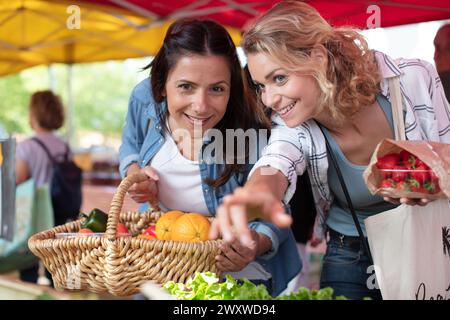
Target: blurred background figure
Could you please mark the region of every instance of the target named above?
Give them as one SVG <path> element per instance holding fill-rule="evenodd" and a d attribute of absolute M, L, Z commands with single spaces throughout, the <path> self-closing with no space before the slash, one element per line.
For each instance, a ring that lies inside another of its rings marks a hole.
<path fill-rule="evenodd" d="M 32 178 L 38 187 L 50 182 L 53 169 L 52 163 L 45 151 L 33 138 L 37 138 L 41 142 L 48 148 L 53 157 L 63 156 L 66 151 L 66 143 L 53 132 L 62 127 L 64 122 L 64 110 L 60 98 L 48 90 L 34 93 L 31 97 L 29 105 L 29 123 L 34 133 L 32 137 L 18 144 L 16 154 L 16 183 L 19 184 L 31 178 Z"/>
<path fill-rule="evenodd" d="M 439 29 L 436 35 L 434 40 L 435 50 L 434 58 L 437 70 L 441 79 L 447 98 L 450 102 L 450 24 L 446 24 Z"/>
<path fill-rule="evenodd" d="M 53 163 L 46 151 L 40 144 L 41 143 L 47 148 L 52 157 L 56 159 L 65 155 L 68 150 L 68 148 L 64 141 L 57 136 L 54 131 L 62 127 L 64 122 L 64 109 L 59 97 L 55 95 L 52 91 L 47 90 L 36 92 L 32 95 L 29 104 L 29 122 L 30 126 L 34 132 L 33 136 L 25 140 L 17 145 L 16 156 L 16 184 L 18 185 L 30 179 L 39 187 L 50 183 L 53 172 Z M 39 272 L 39 262 L 28 269 L 20 270 L 20 279 L 23 281 L 37 283 Z M 47 278 L 51 280 L 51 276 L 47 273 Z"/>

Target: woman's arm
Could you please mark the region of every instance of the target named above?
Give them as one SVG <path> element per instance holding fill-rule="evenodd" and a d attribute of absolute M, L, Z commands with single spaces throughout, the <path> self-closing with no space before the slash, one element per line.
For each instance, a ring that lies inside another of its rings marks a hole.
<path fill-rule="evenodd" d="M 143 107 L 141 102 L 134 98 L 134 90 L 129 101 L 128 112 L 127 110 L 126 121 L 122 133 L 122 143 L 119 148 L 119 159 L 120 163 L 119 170 L 123 179 L 127 174 L 128 170 L 131 165 L 134 164 L 139 167 L 136 163 L 139 161 L 139 157 L 140 147 L 138 144 L 138 139 L 139 129 L 138 122 L 141 115 L 142 117 L 142 111 L 141 113 Z"/>
<path fill-rule="evenodd" d="M 212 224 L 210 238 L 218 238 L 221 233 L 225 241 L 229 242 L 233 242 L 237 234 L 242 244 L 249 246 L 252 242 L 252 237 L 247 221 L 259 218 L 272 221 L 279 227 L 286 227 L 291 224 L 292 218 L 285 211 L 282 201 L 283 197 L 288 185 L 286 177 L 279 171 L 267 166 L 256 168 L 244 187 L 236 189 L 233 194 L 225 197 L 223 203 L 217 210 L 216 218 Z"/>
<path fill-rule="evenodd" d="M 26 162 L 20 159 L 17 159 L 16 162 L 15 166 L 16 178 L 16 185 L 18 185 L 24 182 L 29 179 L 30 175 L 29 174 L 29 170 L 28 166 Z"/>
<path fill-rule="evenodd" d="M 271 240 L 265 235 L 252 230 L 250 232 L 252 240 L 251 244 L 247 246 L 243 244 L 236 239 L 229 243 L 225 242 L 220 247 L 222 254 L 215 257 L 216 261 L 216 265 L 221 272 L 237 272 L 242 270 L 259 256 L 263 255 L 272 248 Z"/>

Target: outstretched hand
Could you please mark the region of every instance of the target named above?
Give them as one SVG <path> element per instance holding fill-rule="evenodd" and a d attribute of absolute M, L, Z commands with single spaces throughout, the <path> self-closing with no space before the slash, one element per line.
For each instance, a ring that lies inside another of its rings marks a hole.
<path fill-rule="evenodd" d="M 269 192 L 263 190 L 253 191 L 242 188 L 237 188 L 233 194 L 225 197 L 223 203 L 217 210 L 215 219 L 211 227 L 209 235 L 211 239 L 216 239 L 221 235 L 226 242 L 231 243 L 236 239 L 235 234 L 239 236 L 239 240 L 243 246 L 251 246 L 252 242 L 252 236 L 247 221 L 259 218 L 270 221 L 279 227 L 288 227 L 292 222 L 290 215 L 286 214 L 282 202 Z"/>

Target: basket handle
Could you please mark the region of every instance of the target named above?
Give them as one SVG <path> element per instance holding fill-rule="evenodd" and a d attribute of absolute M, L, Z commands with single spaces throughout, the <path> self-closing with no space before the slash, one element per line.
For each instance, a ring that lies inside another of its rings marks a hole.
<path fill-rule="evenodd" d="M 116 230 L 117 232 L 117 225 L 119 221 L 120 214 L 123 204 L 125 196 L 129 189 L 134 183 L 138 183 L 143 182 L 149 179 L 147 175 L 143 173 L 135 173 L 130 175 L 123 179 L 118 187 L 116 192 L 113 197 L 109 211 L 107 223 L 106 234 L 107 239 L 112 241 L 117 238 Z"/>

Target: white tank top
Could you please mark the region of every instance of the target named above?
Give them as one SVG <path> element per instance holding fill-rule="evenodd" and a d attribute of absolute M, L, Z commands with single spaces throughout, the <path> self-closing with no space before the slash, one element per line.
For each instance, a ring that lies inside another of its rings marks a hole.
<path fill-rule="evenodd" d="M 157 171 L 159 177 L 158 188 L 158 193 L 159 203 L 162 210 L 179 210 L 187 212 L 194 212 L 206 215 L 210 215 L 203 194 L 201 176 L 198 162 L 189 160 L 181 154 L 170 133 L 165 132 L 165 142 L 161 148 L 150 161 L 150 165 Z"/>
<path fill-rule="evenodd" d="M 162 211 L 175 210 L 180 210 L 186 212 L 193 212 L 200 213 L 204 215 L 210 215 L 203 194 L 199 165 L 198 161 L 193 161 L 186 158 L 181 154 L 170 133 L 165 132 L 165 142 L 161 148 L 150 161 L 150 165 L 157 171 L 159 177 L 158 190 L 159 205 Z M 238 279 L 244 277 L 250 280 L 257 279 L 266 280 L 272 277 L 258 262 L 252 261 L 249 265 L 239 272 L 228 273 Z"/>

